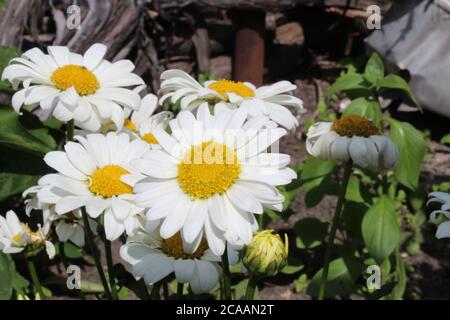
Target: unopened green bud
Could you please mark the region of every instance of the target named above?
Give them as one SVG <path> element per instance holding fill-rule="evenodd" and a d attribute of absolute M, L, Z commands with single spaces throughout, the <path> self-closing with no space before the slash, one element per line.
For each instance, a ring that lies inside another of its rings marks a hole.
<path fill-rule="evenodd" d="M 247 246 L 245 248 L 243 252 L 243 262 L 245 266 L 253 275 L 262 276 L 274 276 L 286 265 L 288 254 L 288 239 L 286 234 L 284 243 L 279 235 L 273 233 L 273 230 L 264 230 L 255 233 L 251 243 Z"/>

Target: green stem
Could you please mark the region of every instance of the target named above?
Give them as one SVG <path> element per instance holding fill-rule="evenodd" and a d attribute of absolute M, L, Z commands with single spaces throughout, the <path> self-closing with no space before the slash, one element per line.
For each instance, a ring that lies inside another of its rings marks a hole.
<path fill-rule="evenodd" d="M 43 291 L 41 284 L 37 275 L 37 274 L 34 262 L 34 257 L 32 256 L 28 256 L 27 255 L 26 260 L 27 267 L 33 283 L 33 285 L 36 291 L 40 296 L 40 299 L 44 299 L 46 298 Z"/>
<path fill-rule="evenodd" d="M 108 299 L 112 300 L 112 296 L 101 264 L 99 255 L 94 243 L 94 237 L 91 229 L 89 223 L 89 219 L 85 208 L 83 207 L 81 211 L 82 213 L 83 222 L 86 233 L 86 237 L 88 246 L 93 256 L 96 267 L 102 284 L 106 295 Z"/>
<path fill-rule="evenodd" d="M 109 279 L 112 297 L 114 301 L 118 299 L 117 287 L 116 287 L 114 271 L 113 264 L 112 254 L 111 245 L 111 241 L 107 240 L 106 237 L 102 240 L 104 241 L 105 250 Z"/>
<path fill-rule="evenodd" d="M 251 274 L 250 275 L 247 286 L 245 296 L 245 300 L 253 300 L 254 298 L 255 291 L 257 286 L 257 281 L 258 281 L 257 277 Z"/>
<path fill-rule="evenodd" d="M 138 281 L 138 285 L 140 293 L 141 296 L 143 300 L 150 300 L 150 295 L 149 295 L 147 287 L 143 278 Z"/>
<path fill-rule="evenodd" d="M 258 222 L 259 230 L 263 230 L 264 228 L 264 212 L 258 216 Z"/>
<path fill-rule="evenodd" d="M 60 241 L 58 241 L 58 247 L 59 253 L 61 260 L 66 270 L 68 270 L 67 269 L 69 265 L 67 258 L 65 254 L 65 243 Z"/>
<path fill-rule="evenodd" d="M 164 300 L 168 300 L 169 298 L 169 293 L 168 282 L 167 278 L 166 278 L 162 280 L 163 294 Z"/>
<path fill-rule="evenodd" d="M 182 283 L 178 282 L 177 285 L 177 300 L 182 300 L 183 298 L 184 283 Z"/>
<path fill-rule="evenodd" d="M 335 238 L 338 225 L 343 205 L 345 200 L 345 196 L 351 172 L 352 172 L 352 162 L 350 159 L 345 165 L 344 175 L 340 187 L 338 201 L 336 206 L 335 213 L 333 218 L 329 237 L 325 253 L 323 271 L 319 291 L 319 300 L 324 300 L 325 289 L 329 268 L 330 261 Z"/>
<path fill-rule="evenodd" d="M 69 141 L 73 141 L 74 133 L 74 120 L 70 120 L 66 125 L 66 142 Z"/>
<path fill-rule="evenodd" d="M 160 300 L 160 293 L 161 281 L 154 283 L 153 286 L 151 293 L 151 298 L 154 300 Z"/>
<path fill-rule="evenodd" d="M 227 300 L 231 300 L 231 277 L 229 268 L 229 264 L 227 250 L 227 243 L 225 243 L 225 249 L 223 254 L 221 258 L 222 258 L 223 278 L 223 283 L 224 299 Z"/>

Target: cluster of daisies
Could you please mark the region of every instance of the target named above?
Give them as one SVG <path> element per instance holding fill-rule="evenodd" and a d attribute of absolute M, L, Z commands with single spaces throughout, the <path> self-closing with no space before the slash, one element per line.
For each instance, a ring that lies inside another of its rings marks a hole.
<path fill-rule="evenodd" d="M 239 250 L 250 243 L 258 225 L 256 217 L 263 214 L 265 208 L 282 211 L 284 198 L 277 188 L 296 179 L 296 173 L 289 168 L 290 156 L 275 151 L 278 140 L 298 125 L 298 120 L 287 107 L 302 109 L 302 101 L 292 95 L 295 85 L 286 80 L 257 88 L 250 83 L 216 80 L 201 84 L 181 70 L 168 70 L 161 74 L 161 98 L 149 93 L 142 98 L 139 93 L 145 86 L 144 81 L 133 72 L 134 64 L 127 60 L 112 62 L 105 61 L 106 46 L 95 43 L 82 55 L 71 52 L 65 47 L 48 47 L 48 55 L 35 48 L 12 60 L 1 76 L 18 89 L 12 98 L 13 109 L 19 113 L 23 105 L 34 107 L 34 112 L 42 119 L 54 118 L 77 127 L 76 136 L 59 150 L 47 153 L 43 160 L 55 172 L 43 176 L 37 184 L 24 192 L 27 214 L 38 212 L 42 222 L 34 232 L 11 211 L 0 217 L 0 248 L 6 253 L 16 253 L 26 249 L 45 245 L 49 256 L 53 258 L 55 250 L 50 240 L 54 232 L 60 242 L 70 241 L 81 247 L 85 244 L 86 228 L 102 227 L 107 240 L 126 239 L 120 250 L 121 257 L 131 265 L 133 275 L 149 284 L 153 284 L 173 273 L 180 283 L 189 283 L 193 293 L 209 292 L 219 281 L 221 273 L 221 256 L 226 254 L 231 265 L 238 261 Z M 333 123 L 316 123 L 308 133 L 307 148 L 309 153 L 322 159 L 349 161 L 369 170 L 384 171 L 394 167 L 398 158 L 397 147 L 368 120 L 352 115 Z M 175 116 L 169 111 L 154 113 L 165 101 L 181 104 L 181 111 Z"/>
<path fill-rule="evenodd" d="M 106 52 L 105 45 L 95 44 L 82 55 L 70 52 L 66 47 L 48 47 L 48 55 L 35 48 L 12 60 L 1 76 L 18 89 L 12 99 L 13 108 L 19 113 L 23 105 L 31 105 L 41 119 L 55 118 L 66 123 L 74 123 L 76 136 L 59 150 L 47 153 L 43 160 L 55 172 L 43 176 L 37 184 L 24 192 L 27 213 L 38 212 L 42 223 L 37 231 L 32 231 L 10 210 L 0 221 L 0 248 L 5 252 L 12 253 L 45 243 L 51 258 L 55 251 L 49 239 L 54 231 L 60 242 L 70 241 L 84 247 L 86 222 L 102 226 L 107 240 L 127 239 L 120 251 L 121 257 L 132 265 L 132 272 L 136 278 L 143 278 L 147 284 L 154 284 L 172 273 L 180 283 L 189 283 L 193 293 L 208 292 L 217 285 L 221 273 L 220 260 L 225 251 L 231 264 L 237 262 L 239 250 L 251 241 L 258 224 L 255 216 L 263 214 L 264 208 L 281 211 L 284 198 L 276 187 L 290 183 L 297 175 L 289 166 L 289 155 L 272 152 L 271 148 L 289 130 L 299 125 L 297 119 L 286 107 L 302 108 L 302 101 L 290 95 L 295 86 L 286 80 L 256 89 L 252 84 L 226 80 L 210 81 L 202 85 L 181 70 L 169 70 L 162 74 L 161 99 L 150 93 L 141 98 L 139 93 L 144 87 L 144 81 L 133 72 L 134 66 L 128 59 L 110 63 L 103 58 Z M 155 113 L 156 109 L 167 100 L 180 103 L 182 110 L 176 116 L 166 111 Z M 89 219 L 81 219 L 84 213 Z"/>

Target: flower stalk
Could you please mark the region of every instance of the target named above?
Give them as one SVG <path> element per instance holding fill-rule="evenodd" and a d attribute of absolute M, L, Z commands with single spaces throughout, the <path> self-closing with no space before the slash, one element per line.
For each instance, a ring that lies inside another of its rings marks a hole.
<path fill-rule="evenodd" d="M 107 240 L 106 237 L 102 240 L 104 241 L 105 252 L 106 256 L 107 266 L 112 297 L 113 301 L 118 299 L 117 286 L 116 288 L 115 276 L 114 272 L 112 254 L 111 245 L 111 241 Z"/>
<path fill-rule="evenodd" d="M 34 256 L 30 255 L 26 255 L 26 263 L 30 276 L 32 280 L 35 291 L 39 294 L 40 298 L 41 299 L 45 299 L 45 297 L 41 284 L 37 275 L 37 274 L 34 262 Z"/>
<path fill-rule="evenodd" d="M 245 296 L 245 300 L 253 300 L 257 285 L 258 279 L 258 277 L 252 274 L 250 274 L 246 290 Z"/>
<path fill-rule="evenodd" d="M 353 164 L 351 160 L 348 160 L 345 165 L 344 174 L 340 188 L 339 193 L 338 201 L 336 207 L 327 244 L 325 253 L 323 271 L 319 291 L 319 301 L 324 299 L 326 283 L 328 275 L 330 261 L 335 238 L 337 229 L 342 211 L 342 209 L 345 199 L 346 192 L 349 180 L 352 170 L 352 166 Z"/>
<path fill-rule="evenodd" d="M 223 292 L 223 296 L 225 300 L 231 300 L 231 276 L 229 266 L 228 256 L 227 249 L 227 243 L 225 243 L 225 249 L 223 254 L 221 258 L 222 259 L 223 277 L 223 289 L 222 287 Z"/>
<path fill-rule="evenodd" d="M 110 291 L 108 285 L 100 260 L 99 254 L 98 253 L 93 240 L 93 234 L 89 224 L 89 219 L 85 208 L 83 207 L 81 210 L 83 221 L 84 226 L 86 234 L 86 239 L 90 250 L 93 256 L 96 267 L 102 284 L 106 295 L 108 299 L 113 299 Z"/>

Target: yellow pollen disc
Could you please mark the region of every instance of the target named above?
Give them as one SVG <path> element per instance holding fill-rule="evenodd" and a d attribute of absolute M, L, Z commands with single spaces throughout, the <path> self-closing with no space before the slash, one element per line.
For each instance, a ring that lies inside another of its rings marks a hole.
<path fill-rule="evenodd" d="M 89 188 L 91 192 L 106 198 L 123 194 L 132 194 L 132 187 L 128 185 L 120 180 L 121 176 L 128 173 L 128 171 L 119 166 L 115 165 L 108 165 L 99 169 L 98 169 L 91 175 Z"/>
<path fill-rule="evenodd" d="M 379 129 L 370 121 L 360 116 L 356 115 L 352 115 L 343 117 L 337 121 L 332 125 L 331 129 L 337 133 L 342 136 L 353 137 L 353 136 L 368 137 L 372 135 L 376 135 L 380 134 Z"/>
<path fill-rule="evenodd" d="M 234 151 L 222 144 L 215 142 L 209 141 L 193 147 L 187 152 L 178 167 L 178 181 L 183 191 L 194 199 L 205 199 L 213 196 L 216 194 L 222 194 L 228 190 L 238 177 L 241 169 Z"/>
<path fill-rule="evenodd" d="M 203 256 L 204 252 L 208 249 L 207 241 L 203 238 L 200 243 L 196 251 L 189 254 L 184 252 L 182 238 L 180 232 L 177 233 L 168 239 L 164 239 L 162 245 L 162 251 L 167 255 L 179 259 L 197 259 Z"/>
<path fill-rule="evenodd" d="M 61 67 L 54 71 L 51 77 L 51 80 L 57 88 L 64 91 L 72 87 L 74 87 L 77 93 L 82 96 L 87 95 L 94 94 L 99 87 L 99 83 L 95 75 L 90 71 L 83 66 L 73 65 L 67 65 L 62 67 Z"/>
<path fill-rule="evenodd" d="M 144 135 L 140 138 L 150 144 L 158 144 L 158 141 L 157 140 L 152 133 L 149 133 Z"/>
<path fill-rule="evenodd" d="M 130 119 L 126 119 L 124 123 L 124 126 L 130 130 L 133 131 L 137 131 L 137 127 L 136 126 Z"/>
<path fill-rule="evenodd" d="M 16 242 L 19 242 L 21 238 L 21 235 L 22 234 L 18 233 L 12 237 L 12 240 Z"/>
<path fill-rule="evenodd" d="M 225 97 L 227 93 L 234 93 L 244 98 L 254 97 L 255 96 L 254 91 L 243 83 L 241 82 L 236 82 L 229 80 L 219 80 L 212 83 L 208 86 L 208 88 L 213 90 Z"/>

